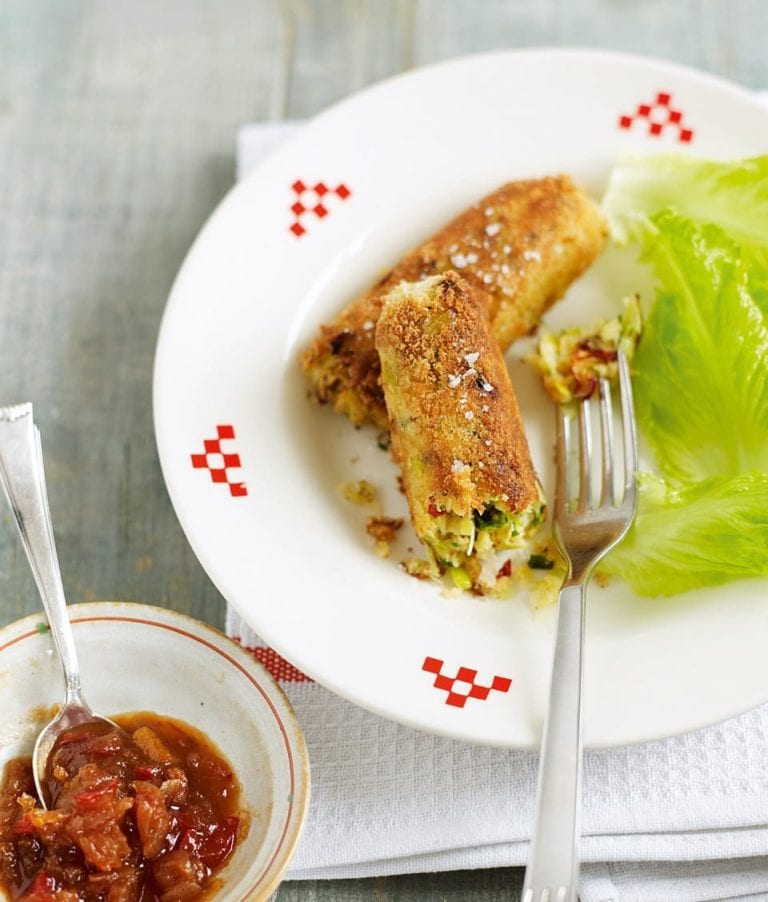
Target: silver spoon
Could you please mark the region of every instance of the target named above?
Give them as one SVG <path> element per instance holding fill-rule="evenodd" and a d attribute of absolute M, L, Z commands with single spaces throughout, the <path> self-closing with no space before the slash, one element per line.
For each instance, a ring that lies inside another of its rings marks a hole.
<path fill-rule="evenodd" d="M 44 606 L 53 640 L 61 661 L 65 683 L 65 700 L 57 715 L 43 728 L 36 741 L 33 753 L 33 773 L 40 804 L 47 805 L 46 764 L 58 736 L 63 732 L 84 723 L 101 723 L 120 730 L 112 721 L 95 713 L 88 705 L 83 697 L 78 661 L 62 583 L 49 510 L 39 430 L 34 426 L 32 404 L 26 403 L 8 407 L 0 407 L 0 480 L 10 503 L 33 574 Z"/>

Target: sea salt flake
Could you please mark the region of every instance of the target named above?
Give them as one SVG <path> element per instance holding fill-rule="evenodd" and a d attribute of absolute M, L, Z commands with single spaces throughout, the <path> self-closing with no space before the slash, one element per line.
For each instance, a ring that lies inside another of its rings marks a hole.
<path fill-rule="evenodd" d="M 455 388 L 460 384 L 461 380 L 461 376 L 457 375 L 449 375 L 448 380 L 448 384 L 450 388 Z"/>
<path fill-rule="evenodd" d="M 476 363 L 479 357 L 479 352 L 472 352 L 465 355 L 464 359 L 468 365 L 472 366 Z"/>
<path fill-rule="evenodd" d="M 458 473 L 462 472 L 466 469 L 468 469 L 468 465 L 464 463 L 458 459 L 454 459 L 451 470 L 454 473 Z"/>
<path fill-rule="evenodd" d="M 482 280 L 484 284 L 491 284 L 493 281 L 493 277 L 489 274 L 485 274 Z"/>
<path fill-rule="evenodd" d="M 510 245 L 506 244 L 503 247 L 503 252 L 506 254 L 510 254 L 512 249 Z"/>
<path fill-rule="evenodd" d="M 541 261 L 541 255 L 539 251 L 533 250 L 527 250 L 523 252 L 523 258 L 527 261 L 535 260 L 536 261 Z"/>
<path fill-rule="evenodd" d="M 473 264 L 477 262 L 478 260 L 478 255 L 475 253 L 470 253 L 466 256 L 466 260 L 468 264 Z"/>
<path fill-rule="evenodd" d="M 492 207 L 487 207 L 485 210 L 485 215 L 487 216 L 491 216 L 495 213 L 495 209 Z"/>
<path fill-rule="evenodd" d="M 450 258 L 452 265 L 458 269 L 466 267 L 469 261 L 469 257 L 461 253 L 454 253 Z"/>
<path fill-rule="evenodd" d="M 374 324 L 372 321 L 368 320 L 363 323 L 363 328 L 365 331 L 369 331 L 373 329 L 374 328 Z"/>
<path fill-rule="evenodd" d="M 467 420 L 472 420 L 474 417 L 474 413 L 470 410 L 466 411 L 464 415 Z"/>
<path fill-rule="evenodd" d="M 501 228 L 499 223 L 491 223 L 485 227 L 485 232 L 490 238 L 496 235 L 500 232 Z"/>
<path fill-rule="evenodd" d="M 489 393 L 493 391 L 493 387 L 487 380 L 483 380 L 481 384 L 482 389 L 487 392 Z"/>

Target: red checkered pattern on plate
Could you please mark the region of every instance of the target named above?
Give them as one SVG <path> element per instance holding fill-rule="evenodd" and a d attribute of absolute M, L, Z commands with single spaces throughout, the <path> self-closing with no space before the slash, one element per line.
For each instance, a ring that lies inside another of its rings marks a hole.
<path fill-rule="evenodd" d="M 225 484 L 229 487 L 230 494 L 234 497 L 242 497 L 248 494 L 245 482 L 235 482 L 230 479 L 229 470 L 242 467 L 239 454 L 224 451 L 221 446 L 222 441 L 235 439 L 235 431 L 233 425 L 218 425 L 216 428 L 217 434 L 215 438 L 203 440 L 204 453 L 191 453 L 191 462 L 193 467 L 197 469 L 208 469 L 213 482 Z"/>
<path fill-rule="evenodd" d="M 351 190 L 342 182 L 334 188 L 329 188 L 322 182 L 318 182 L 313 185 L 308 185 L 303 181 L 299 179 L 290 186 L 296 198 L 290 208 L 294 216 L 294 220 L 290 226 L 290 230 L 296 238 L 300 237 L 306 233 L 307 229 L 302 220 L 307 214 L 312 214 L 319 219 L 325 218 L 330 212 L 328 203 L 335 198 L 345 201 L 351 194 Z"/>
<path fill-rule="evenodd" d="M 440 659 L 427 656 L 422 666 L 422 670 L 434 674 L 435 678 L 433 684 L 435 688 L 446 691 L 445 704 L 463 708 L 469 698 L 486 701 L 492 689 L 504 693 L 508 691 L 512 683 L 512 679 L 495 675 L 490 686 L 485 686 L 476 682 L 477 670 L 463 666 L 459 667 L 455 675 L 451 677 L 443 673 L 444 661 Z"/>
<path fill-rule="evenodd" d="M 642 124 L 647 124 L 647 132 L 649 136 L 659 137 L 667 130 L 671 129 L 677 132 L 677 140 L 682 143 L 690 143 L 695 135 L 693 129 L 683 126 L 683 113 L 672 106 L 672 98 L 669 92 L 659 92 L 652 103 L 642 103 L 638 105 L 634 114 L 630 115 L 624 114 L 619 117 L 618 124 L 621 129 L 631 129 L 636 121 Z"/>

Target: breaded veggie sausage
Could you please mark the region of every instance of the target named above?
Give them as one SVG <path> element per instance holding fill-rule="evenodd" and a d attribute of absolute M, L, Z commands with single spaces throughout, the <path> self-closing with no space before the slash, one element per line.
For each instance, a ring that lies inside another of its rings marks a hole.
<path fill-rule="evenodd" d="M 542 519 L 543 504 L 512 384 L 499 346 L 492 333 L 486 310 L 476 297 L 476 289 L 454 271 L 412 283 L 401 283 L 385 295 L 376 334 L 376 345 L 381 361 L 382 383 L 389 415 L 393 454 L 400 467 L 415 531 L 441 569 L 450 568 L 457 584 L 471 583 L 479 573 L 479 561 L 500 549 L 514 547 Z"/>
<path fill-rule="evenodd" d="M 459 272 L 472 286 L 478 302 L 487 309 L 496 338 L 505 350 L 512 341 L 532 330 L 548 307 L 557 300 L 602 250 L 607 229 L 599 209 L 565 176 L 507 183 L 468 209 L 430 239 L 403 258 L 379 283 L 350 304 L 331 325 L 322 325 L 320 333 L 302 356 L 302 364 L 317 402 L 331 404 L 356 424 L 371 422 L 385 429 L 387 420 L 374 335 L 384 295 L 401 281 L 414 281 L 452 269 Z"/>

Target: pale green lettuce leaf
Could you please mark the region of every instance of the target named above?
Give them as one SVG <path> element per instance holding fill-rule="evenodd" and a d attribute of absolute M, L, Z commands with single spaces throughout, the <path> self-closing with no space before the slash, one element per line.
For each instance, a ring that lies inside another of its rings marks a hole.
<path fill-rule="evenodd" d="M 627 159 L 614 166 L 602 204 L 613 238 L 622 244 L 639 237 L 650 217 L 667 207 L 698 222 L 716 224 L 738 243 L 746 247 L 767 248 L 768 244 L 768 155 L 725 162 L 704 160 L 685 155 L 665 154 Z"/>
<path fill-rule="evenodd" d="M 750 248 L 746 249 L 742 247 L 742 260 L 747 271 L 748 289 L 751 297 L 762 313 L 764 317 L 768 318 L 768 248 L 762 249 Z"/>
<path fill-rule="evenodd" d="M 640 498 L 636 520 L 627 537 L 601 564 L 601 571 L 623 578 L 639 596 L 669 596 L 704 586 L 718 585 L 737 578 L 768 575 L 768 474 L 753 471 L 727 479 L 710 479 L 676 491 L 656 477 L 644 473 L 640 480 Z"/>
<path fill-rule="evenodd" d="M 657 297 L 649 313 L 635 363 L 634 385 L 639 426 L 652 448 L 666 481 L 647 474 L 641 478 L 638 516 L 626 540 L 604 561 L 603 571 L 621 576 L 641 595 L 670 595 L 739 578 L 768 574 L 768 156 L 726 163 L 668 155 L 622 162 L 613 171 L 603 204 L 614 238 L 621 243 L 637 240 L 657 279 Z"/>
<path fill-rule="evenodd" d="M 634 366 L 634 386 L 638 421 L 655 454 L 660 469 L 667 479 L 684 485 L 712 477 L 731 477 L 752 469 L 768 471 L 768 325 L 760 307 L 752 297 L 750 275 L 768 285 L 768 274 L 751 259 L 746 263 L 739 247 L 718 226 L 696 224 L 668 210 L 650 218 L 651 227 L 646 233 L 642 258 L 652 265 L 658 282 L 657 298 L 647 318 Z"/>

